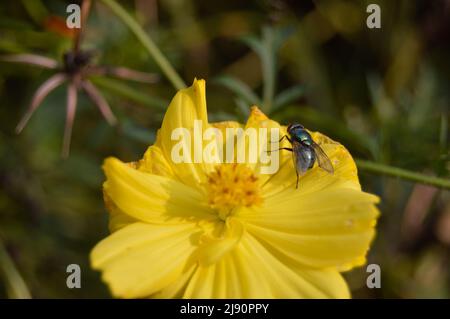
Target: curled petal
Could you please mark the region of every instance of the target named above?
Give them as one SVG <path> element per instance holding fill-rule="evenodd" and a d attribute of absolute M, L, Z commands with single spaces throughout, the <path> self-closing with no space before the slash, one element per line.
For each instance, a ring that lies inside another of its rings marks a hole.
<path fill-rule="evenodd" d="M 194 133 L 194 122 L 197 120 L 202 127 L 203 133 L 209 126 L 207 118 L 205 88 L 205 80 L 194 80 L 193 86 L 180 90 L 175 96 L 171 102 L 164 117 L 162 125 L 159 131 L 155 145 L 159 147 L 170 164 L 174 173 L 180 181 L 188 185 L 195 187 L 205 181 L 205 173 L 213 170 L 213 164 L 204 163 L 200 157 L 198 164 L 195 161 L 195 151 L 197 145 L 200 149 L 198 155 L 202 156 L 202 139 L 196 143 L 193 137 Z M 185 143 L 184 148 L 191 152 L 190 157 L 193 161 L 176 163 L 172 160 L 172 151 L 178 143 Z M 172 139 L 173 134 L 180 130 L 188 131 L 191 138 L 189 141 L 184 138 L 185 135 L 180 136 L 181 140 Z"/>
<path fill-rule="evenodd" d="M 220 237 L 214 236 L 206 235 L 201 238 L 202 243 L 195 254 L 195 258 L 199 260 L 201 266 L 207 266 L 215 263 L 226 254 L 236 246 L 239 242 L 243 234 L 244 229 L 242 224 L 238 220 L 234 219 L 227 219 L 227 223 L 223 232 Z"/>

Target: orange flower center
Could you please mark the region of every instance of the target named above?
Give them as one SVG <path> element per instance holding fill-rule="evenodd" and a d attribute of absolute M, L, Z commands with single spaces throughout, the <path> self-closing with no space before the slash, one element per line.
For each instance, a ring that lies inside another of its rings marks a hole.
<path fill-rule="evenodd" d="M 249 207 L 253 205 L 258 205 L 262 203 L 262 198 L 260 194 L 260 190 L 257 177 L 250 168 L 242 164 L 232 163 L 234 164 L 222 164 L 217 166 L 213 172 L 209 174 L 207 183 L 208 197 L 208 203 L 212 208 L 217 210 L 220 218 L 224 220 L 231 214 L 236 207 Z"/>

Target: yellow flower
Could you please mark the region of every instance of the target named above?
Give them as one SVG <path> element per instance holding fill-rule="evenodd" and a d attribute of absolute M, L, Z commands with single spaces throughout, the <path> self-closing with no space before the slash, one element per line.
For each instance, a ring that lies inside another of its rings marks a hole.
<path fill-rule="evenodd" d="M 141 161 L 126 164 L 115 158 L 106 159 L 103 167 L 107 178 L 104 187 L 105 203 L 110 213 L 110 236 L 98 243 L 91 253 L 92 267 L 102 271 L 102 277 L 115 297 L 196 298 L 348 298 L 350 294 L 346 283 L 340 273 L 364 264 L 367 251 L 375 233 L 378 197 L 361 191 L 354 161 L 346 149 L 340 144 L 317 132 L 311 132 L 313 138 L 326 152 L 333 164 L 335 172 L 330 174 L 315 166 L 301 177 L 299 189 L 295 188 L 296 178 L 291 153 L 280 151 L 280 169 L 272 175 L 258 174 L 259 162 L 213 164 L 207 163 L 173 163 L 170 151 L 177 142 L 171 139 L 172 130 L 182 127 L 192 131 L 194 120 L 201 120 L 203 128 L 214 127 L 224 132 L 226 128 L 279 128 L 284 135 L 287 128 L 268 118 L 255 106 L 245 126 L 235 122 L 208 123 L 204 80 L 195 80 L 191 87 L 179 91 L 170 104 L 154 145 L 150 146 Z"/>

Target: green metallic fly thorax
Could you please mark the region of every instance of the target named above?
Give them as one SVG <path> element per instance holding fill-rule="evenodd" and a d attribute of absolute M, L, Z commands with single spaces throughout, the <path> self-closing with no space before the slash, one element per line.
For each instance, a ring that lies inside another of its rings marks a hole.
<path fill-rule="evenodd" d="M 300 142 L 304 145 L 311 145 L 312 143 L 312 138 L 310 134 L 306 131 L 304 130 L 296 130 L 293 135 L 294 139 L 295 139 L 299 142 Z"/>

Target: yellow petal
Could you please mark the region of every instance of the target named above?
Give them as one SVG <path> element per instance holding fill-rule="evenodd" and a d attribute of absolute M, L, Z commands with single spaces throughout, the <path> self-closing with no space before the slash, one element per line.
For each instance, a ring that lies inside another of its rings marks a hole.
<path fill-rule="evenodd" d="M 229 128 L 243 128 L 243 125 L 238 122 L 234 121 L 224 121 L 220 122 L 210 123 L 214 128 L 218 128 L 221 132 L 224 137 L 226 136 L 226 129 Z"/>
<path fill-rule="evenodd" d="M 264 122 L 270 120 L 257 106 L 252 106 L 251 108 L 249 117 L 246 124 L 246 128 L 251 127 L 257 128 L 263 126 L 264 126 Z"/>
<path fill-rule="evenodd" d="M 138 163 L 137 168 L 140 171 L 175 179 L 176 177 L 169 162 L 165 157 L 161 149 L 157 145 L 153 145 L 148 148 L 143 157 Z"/>
<path fill-rule="evenodd" d="M 349 293 L 346 283 L 337 271 L 329 270 L 316 270 L 308 268 L 298 268 L 291 264 L 286 264 L 281 261 L 249 234 L 245 234 L 237 247 L 215 264 L 207 267 L 198 266 L 184 293 L 184 298 L 349 298 Z"/>
<path fill-rule="evenodd" d="M 161 149 L 167 161 L 171 164 L 173 173 L 184 183 L 191 186 L 197 186 L 205 180 L 205 172 L 210 171 L 212 165 L 203 162 L 197 163 L 194 162 L 194 121 L 197 120 L 201 121 L 202 129 L 203 133 L 209 126 L 207 118 L 205 84 L 205 80 L 194 80 L 193 84 L 191 87 L 178 91 L 169 106 L 163 120 L 162 126 L 158 133 L 155 145 Z M 172 133 L 176 129 L 184 128 L 190 132 L 191 136 L 190 158 L 192 159 L 192 163 L 174 163 L 172 157 L 172 150 L 181 140 L 172 140 Z M 202 143 L 197 145 L 203 145 Z"/>
<path fill-rule="evenodd" d="M 324 135 L 319 132 L 310 132 L 313 139 L 316 143 L 318 143 L 330 159 L 332 163 L 335 170 L 333 175 L 339 178 L 342 178 L 346 180 L 352 181 L 359 186 L 359 181 L 357 173 L 357 169 L 356 164 L 347 149 L 341 144 Z"/>
<path fill-rule="evenodd" d="M 105 190 L 103 194 L 105 206 L 109 214 L 109 228 L 110 232 L 114 232 L 130 224 L 138 221 L 138 220 L 122 212 L 114 203 Z"/>
<path fill-rule="evenodd" d="M 349 291 L 347 285 L 341 276 L 337 271 L 327 270 L 316 270 L 303 267 L 300 268 L 291 263 L 284 261 L 271 251 L 255 238 L 248 234 L 242 238 L 241 251 L 237 252 L 242 255 L 247 264 L 247 268 L 261 272 L 263 280 L 269 283 L 271 294 L 273 298 L 349 298 Z M 257 290 L 252 289 L 255 294 Z"/>
<path fill-rule="evenodd" d="M 204 196 L 195 189 L 173 180 L 162 176 L 145 173 L 132 168 L 115 158 L 109 158 L 105 160 L 104 169 L 107 179 L 104 185 L 104 190 L 120 210 L 122 212 L 137 220 L 156 223 L 173 223 L 186 222 L 201 219 L 209 219 L 214 217 L 208 207 L 203 203 Z"/>
<path fill-rule="evenodd" d="M 272 157 L 276 156 L 276 160 L 279 161 L 279 165 L 275 165 L 275 169 L 279 167 L 276 166 L 282 165 L 286 159 L 282 153 L 277 150 L 270 154 L 267 151 L 275 148 L 278 144 L 272 142 L 271 139 L 275 139 L 278 141 L 282 136 L 286 134 L 286 129 L 275 121 L 271 120 L 257 107 L 253 106 L 251 109 L 250 115 L 244 129 L 248 130 L 255 129 L 256 131 L 256 145 L 251 145 L 248 139 L 245 140 L 246 150 L 246 163 L 258 176 L 260 185 L 264 185 L 274 174 L 267 174 L 262 172 L 262 167 L 268 169 L 271 164 Z M 266 134 L 265 136 L 266 140 L 264 144 L 261 144 L 260 135 L 260 129 L 266 129 Z M 279 137 L 271 137 L 271 129 L 277 129 L 279 133 Z M 248 155 L 250 154 L 255 154 L 256 151 L 256 161 Z M 246 137 L 244 136 L 237 140 L 241 140 Z"/>
<path fill-rule="evenodd" d="M 365 257 L 375 233 L 374 228 L 379 213 L 374 204 L 379 200 L 376 196 L 362 192 L 353 188 L 339 187 L 335 184 L 320 190 L 311 192 L 307 190 L 303 191 L 296 190 L 286 191 L 279 195 L 266 200 L 261 208 L 250 210 L 241 210 L 239 216 L 246 224 L 246 229 L 252 234 L 284 257 L 287 263 L 290 259 L 299 265 L 319 268 L 332 267 L 341 271 L 360 265 L 365 262 Z"/>
<path fill-rule="evenodd" d="M 170 165 L 167 161 L 158 147 L 153 145 L 148 148 L 144 155 L 143 159 L 138 162 L 127 163 L 127 165 L 140 171 L 171 178 L 175 178 Z M 122 212 L 114 203 L 104 190 L 104 198 L 105 206 L 110 214 L 109 219 L 109 228 L 111 232 L 113 232 L 127 225 L 138 221 L 138 220 Z"/>
<path fill-rule="evenodd" d="M 275 298 L 270 289 L 270 284 L 261 271 L 260 264 L 256 269 L 251 267 L 255 265 L 252 260 L 245 258 L 242 253 L 242 248 L 236 248 L 213 265 L 204 267 L 200 266 L 197 268 L 185 290 L 183 297 L 188 299 L 197 298 L 225 298 L 229 299 L 244 298 Z"/>
<path fill-rule="evenodd" d="M 196 226 L 192 224 L 174 225 L 161 226 L 142 223 L 134 223 L 119 230 L 100 242 L 93 250 L 90 256 L 92 267 L 102 271 L 102 279 L 108 284 L 113 295 L 117 297 L 129 298 L 146 297 L 164 288 L 182 276 L 184 272 L 190 268 L 189 258 L 194 250 L 191 237 L 196 230 Z"/>
<path fill-rule="evenodd" d="M 169 299 L 174 298 L 178 298 L 176 299 L 182 298 L 187 286 L 191 279 L 194 273 L 198 266 L 196 263 L 192 263 L 187 269 L 182 272 L 178 279 L 168 285 L 164 288 L 152 295 L 151 298 Z"/>
<path fill-rule="evenodd" d="M 239 241 L 243 233 L 243 225 L 237 220 L 232 218 L 228 218 L 225 228 L 222 235 L 220 237 L 207 235 L 202 237 L 202 244 L 198 249 L 195 254 L 195 258 L 199 261 L 200 265 L 205 266 L 210 265 L 215 263 L 227 253 L 234 248 L 234 247 Z"/>

